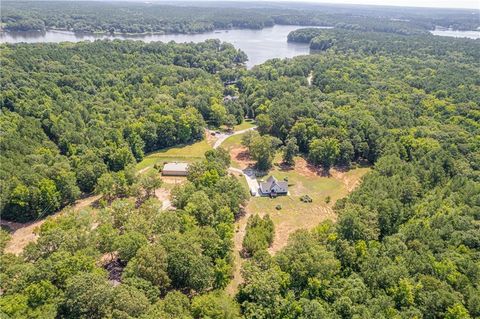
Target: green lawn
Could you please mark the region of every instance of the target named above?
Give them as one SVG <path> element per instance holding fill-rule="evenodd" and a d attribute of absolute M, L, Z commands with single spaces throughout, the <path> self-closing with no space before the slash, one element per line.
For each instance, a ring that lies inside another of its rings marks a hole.
<path fill-rule="evenodd" d="M 320 207 L 330 207 L 332 203 L 348 194 L 348 191 L 342 182 L 332 177 L 320 177 L 322 176 L 310 177 L 302 176 L 294 171 L 282 172 L 274 170 L 268 175 L 264 177 L 265 181 L 271 174 L 279 180 L 283 180 L 287 176 L 289 183 L 289 191 L 290 195 L 286 196 L 280 196 L 273 199 L 266 197 L 260 197 L 252 198 L 251 206 L 257 213 L 272 213 L 281 212 L 281 213 L 298 211 L 304 209 L 316 209 Z M 304 203 L 300 201 L 300 197 L 304 195 L 308 195 L 313 199 L 313 203 Z M 283 208 L 279 211 L 275 208 L 279 203 Z M 325 200 L 329 195 L 331 200 L 329 205 Z"/>
<path fill-rule="evenodd" d="M 255 122 L 251 120 L 244 120 L 241 124 L 234 126 L 234 131 L 238 131 L 254 127 L 255 126 Z"/>
<path fill-rule="evenodd" d="M 226 139 L 221 145 L 221 147 L 227 150 L 229 150 L 235 147 L 239 147 L 242 146 L 241 143 L 242 138 L 244 134 L 237 134 L 239 135 L 234 135 Z"/>
<path fill-rule="evenodd" d="M 191 144 L 180 146 L 173 147 L 154 152 L 147 155 L 141 162 L 136 165 L 136 170 L 141 170 L 152 166 L 158 163 L 177 161 L 182 162 L 193 162 L 198 161 L 204 158 L 204 153 L 212 148 L 207 142 L 206 139 L 198 142 Z"/>

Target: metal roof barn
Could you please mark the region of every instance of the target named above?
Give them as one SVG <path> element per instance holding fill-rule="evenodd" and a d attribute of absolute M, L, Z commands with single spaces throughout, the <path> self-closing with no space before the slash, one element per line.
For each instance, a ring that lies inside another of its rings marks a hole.
<path fill-rule="evenodd" d="M 176 162 L 172 163 L 166 163 L 163 168 L 162 171 L 162 175 L 167 176 L 186 176 L 188 173 L 188 163 L 179 163 Z"/>

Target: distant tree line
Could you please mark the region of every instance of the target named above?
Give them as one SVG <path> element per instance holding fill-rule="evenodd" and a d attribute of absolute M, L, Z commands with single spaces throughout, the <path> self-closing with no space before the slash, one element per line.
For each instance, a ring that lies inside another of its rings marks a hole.
<path fill-rule="evenodd" d="M 387 7 L 373 10 L 362 7 L 343 8 L 326 5 L 310 5 L 300 4 L 296 7 L 287 4 L 282 7 L 266 4 L 253 8 L 240 3 L 230 5 L 220 4 L 212 8 L 199 3 L 197 7 L 165 5 L 150 3 L 107 3 L 103 2 L 5 1 L 2 4 L 1 21 L 5 30 L 14 31 L 43 31 L 47 29 L 58 29 L 79 32 L 137 33 L 195 33 L 223 29 L 239 28 L 260 29 L 277 24 L 289 25 L 328 26 L 347 30 L 394 33 L 407 35 L 414 34 L 424 34 L 438 26 L 448 27 L 463 30 L 477 30 L 479 23 L 472 11 L 434 9 L 413 11 L 404 9 L 395 11 Z"/>
<path fill-rule="evenodd" d="M 66 2 L 46 2 L 41 3 L 33 2 L 9 2 L 2 5 L 2 22 L 5 23 L 4 29 L 14 31 L 30 31 L 52 29 L 70 30 L 76 32 L 142 33 L 156 32 L 161 33 L 194 33 L 210 31 L 217 29 L 243 28 L 258 29 L 273 25 L 274 21 L 266 12 L 246 9 L 208 8 L 136 3 Z"/>
<path fill-rule="evenodd" d="M 310 49 L 314 51 L 325 51 L 331 48 L 338 52 L 345 52 L 352 51 L 362 52 L 366 54 L 378 54 L 394 56 L 401 54 L 402 55 L 421 57 L 426 57 L 434 55 L 444 58 L 460 49 L 463 53 L 462 59 L 468 58 L 472 61 L 479 59 L 480 55 L 478 52 L 478 40 L 464 39 L 460 38 L 446 39 L 442 37 L 430 35 L 403 35 L 381 32 L 360 32 L 336 29 L 331 30 L 315 28 L 302 28 L 289 33 L 288 38 L 288 42 L 310 43 Z"/>

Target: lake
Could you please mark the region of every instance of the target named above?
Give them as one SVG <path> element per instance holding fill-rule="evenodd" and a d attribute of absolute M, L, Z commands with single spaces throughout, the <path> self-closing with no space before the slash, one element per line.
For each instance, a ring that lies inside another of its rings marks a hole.
<path fill-rule="evenodd" d="M 246 53 L 249 59 L 246 64 L 248 68 L 262 63 L 269 59 L 276 58 L 289 58 L 301 55 L 309 54 L 309 44 L 293 43 L 287 43 L 287 37 L 290 32 L 297 29 L 306 27 L 308 26 L 290 25 L 275 25 L 275 26 L 259 30 L 243 29 L 224 30 L 195 34 L 152 34 L 132 35 L 114 34 L 116 35 L 98 34 L 82 34 L 65 31 L 27 32 L 0 32 L 0 43 L 17 43 L 24 42 L 28 43 L 47 42 L 62 42 L 66 41 L 73 42 L 101 39 L 122 39 L 139 40 L 147 42 L 158 41 L 167 42 L 174 41 L 178 43 L 189 42 L 201 42 L 207 39 L 215 38 L 232 44 Z M 431 31 L 432 34 L 440 36 L 463 37 L 474 39 L 480 38 L 480 31 L 464 31 L 438 30 Z M 319 28 L 330 28 L 328 27 L 316 27 Z"/>
<path fill-rule="evenodd" d="M 147 42 L 158 41 L 167 42 L 174 41 L 178 43 L 187 42 L 201 42 L 207 39 L 215 38 L 232 44 L 246 53 L 249 59 L 246 64 L 248 68 L 262 63 L 269 59 L 276 58 L 290 58 L 296 56 L 309 54 L 309 44 L 291 43 L 287 43 L 287 35 L 292 31 L 307 26 L 289 25 L 275 25 L 275 26 L 259 30 L 241 29 L 215 31 L 196 34 L 167 34 L 163 35 L 157 34 L 129 35 L 115 34 L 116 35 L 96 34 L 80 34 L 64 31 L 28 32 L 6 32 L 0 33 L 0 43 L 14 43 L 25 42 L 29 43 L 44 42 L 62 42 L 66 41 L 75 42 L 88 40 L 92 41 L 98 39 L 124 39 L 139 40 Z"/>
<path fill-rule="evenodd" d="M 439 30 L 441 29 L 437 29 L 437 30 L 430 31 L 433 35 L 442 36 L 453 37 L 462 38 L 479 39 L 480 37 L 480 31 L 457 31 L 445 29 Z"/>

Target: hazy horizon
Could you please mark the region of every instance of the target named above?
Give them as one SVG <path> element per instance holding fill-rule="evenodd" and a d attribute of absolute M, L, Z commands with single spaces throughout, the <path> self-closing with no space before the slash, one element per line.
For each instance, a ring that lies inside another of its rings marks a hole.
<path fill-rule="evenodd" d="M 292 3 L 323 4 L 327 5 L 331 4 L 338 5 L 352 5 L 383 6 L 400 7 L 423 8 L 470 9 L 480 10 L 480 0 L 459 0 L 454 2 L 450 0 L 392 0 L 386 3 L 385 1 L 379 0 L 325 0 L 327 1 L 317 0 L 263 0 L 259 1 L 251 0 L 165 0 L 167 1 L 161 0 L 83 0 L 85 1 L 122 2 L 148 2 L 150 3 L 169 4 L 177 2 L 189 3 L 202 2 L 246 2 L 259 3 L 263 2 L 278 3 Z M 65 1 L 76 1 L 74 0 L 62 0 Z"/>
<path fill-rule="evenodd" d="M 326 5 L 332 4 L 335 5 L 356 5 L 396 7 L 426 8 L 463 9 L 469 9 L 480 10 L 480 0 L 459 0 L 454 2 L 450 0 L 392 0 L 386 3 L 385 1 L 379 0 L 328 0 L 324 1 L 320 0 L 263 0 L 259 1 L 251 0 L 81 0 L 81 1 L 104 2 L 135 2 L 146 3 L 171 4 L 176 2 L 191 3 L 199 2 L 203 3 L 214 2 L 242 2 L 246 3 L 250 2 L 255 3 L 267 2 L 274 3 L 300 3 Z M 58 0 L 56 1 L 75 2 L 77 0 Z M 27 1 L 36 1 L 40 2 L 49 0 L 24 0 Z M 16 2 L 12 0 L 6 0 L 10 1 Z"/>
<path fill-rule="evenodd" d="M 454 3 L 450 0 L 392 0 L 386 3 L 381 0 L 330 0 L 326 1 L 308 0 L 302 0 L 298 1 L 292 0 L 262 0 L 269 2 L 290 2 L 328 4 L 342 4 L 365 5 L 390 6 L 413 7 L 436 8 L 466 9 L 480 9 L 480 0 L 459 0 Z M 242 0 L 247 2 L 251 2 L 251 0 Z"/>

